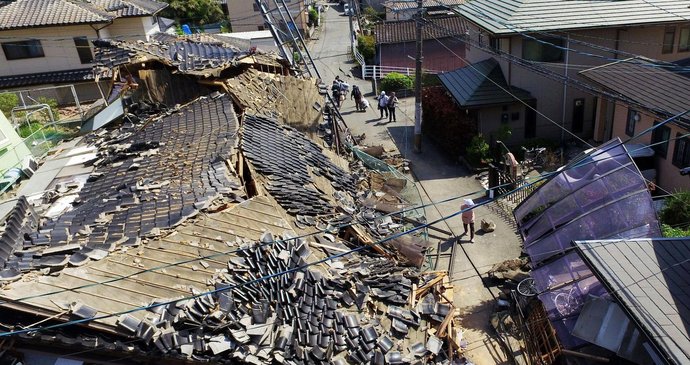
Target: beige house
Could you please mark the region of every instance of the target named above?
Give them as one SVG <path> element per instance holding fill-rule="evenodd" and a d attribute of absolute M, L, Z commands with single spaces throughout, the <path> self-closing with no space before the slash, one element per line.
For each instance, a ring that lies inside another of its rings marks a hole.
<path fill-rule="evenodd" d="M 677 71 L 687 71 L 687 67 L 650 68 L 654 63 L 650 60 L 639 58 L 632 58 L 581 71 L 580 75 L 590 82 L 596 83 L 608 92 L 620 95 L 623 100 L 612 102 L 611 117 L 598 107 L 595 116 L 595 135 L 600 135 L 605 131 L 611 131 L 611 135 L 603 138 L 619 137 L 624 141 L 668 119 L 673 120 L 655 128 L 652 133 L 647 133 L 632 141 L 637 146 L 627 148 L 632 155 L 641 155 L 635 151 L 640 149 L 639 145 L 650 145 L 654 152 L 653 166 L 638 166 L 641 170 L 653 167 L 656 171 L 656 184 L 666 191 L 690 190 L 690 176 L 681 176 L 680 169 L 690 166 L 690 113 L 676 117 L 690 110 L 690 79 Z"/>
<path fill-rule="evenodd" d="M 95 87 L 92 69 L 93 63 L 92 40 L 110 38 L 117 39 L 146 40 L 159 30 L 156 14 L 168 5 L 154 0 L 117 1 L 101 0 L 80 1 L 60 0 L 18 0 L 0 7 L 0 45 L 3 49 L 0 53 L 0 89 L 23 89 L 49 85 L 78 84 L 79 98 L 92 99 L 99 95 Z"/>
<path fill-rule="evenodd" d="M 220 5 L 226 7 L 229 21 L 233 32 L 244 32 L 262 30 L 268 30 L 260 9 L 254 0 L 232 0 Z M 295 22 L 296 28 L 302 32 L 302 34 L 306 34 L 309 28 L 308 23 L 308 10 L 310 5 L 315 2 L 312 0 L 286 0 L 285 2 Z M 266 2 L 270 10 L 275 8 L 275 4 L 272 0 Z"/>
<path fill-rule="evenodd" d="M 541 137 L 557 140 L 574 138 L 562 132 L 561 126 L 580 137 L 601 142 L 611 136 L 611 130 L 595 131 L 595 121 L 598 115 L 607 120 L 601 126 L 611 126 L 614 113 L 614 102 L 595 96 L 596 88 L 582 79 L 578 71 L 636 55 L 664 61 L 672 61 L 687 57 L 690 50 L 690 9 L 686 0 L 664 0 L 589 1 L 557 0 L 549 1 L 525 0 L 518 2 L 503 0 L 473 0 L 455 8 L 469 21 L 469 30 L 466 36 L 465 60 L 472 64 L 491 58 L 498 60 L 508 86 L 526 90 L 535 98 L 532 104 L 537 110 L 531 112 L 523 105 L 517 120 L 511 118 L 512 144 L 527 138 Z M 478 121 L 484 124 L 499 124 L 495 121 Z"/>

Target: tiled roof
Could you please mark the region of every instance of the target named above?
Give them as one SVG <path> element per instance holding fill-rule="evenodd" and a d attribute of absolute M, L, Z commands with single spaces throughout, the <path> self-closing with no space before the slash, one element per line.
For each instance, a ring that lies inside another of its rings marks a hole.
<path fill-rule="evenodd" d="M 638 57 L 615 62 L 581 71 L 579 74 L 588 79 L 597 83 L 634 102 L 639 106 L 663 116 L 673 116 L 690 109 L 690 100 L 688 96 L 690 92 L 690 78 L 682 76 L 682 74 L 671 71 L 672 68 L 666 68 L 657 66 L 650 60 Z M 687 121 L 690 117 L 685 117 Z"/>
<path fill-rule="evenodd" d="M 489 59 L 449 72 L 439 74 L 438 76 L 444 86 L 451 94 L 459 105 L 466 107 L 506 104 L 517 102 L 520 100 L 529 100 L 533 98 L 529 92 L 515 87 L 510 87 L 507 83 L 500 67 L 495 59 L 489 57 Z"/>
<path fill-rule="evenodd" d="M 77 206 L 57 219 L 43 224 L 41 229 L 21 238 L 18 250 L 42 251 L 41 259 L 31 260 L 32 255 L 24 255 L 18 252 L 4 259 L 0 255 L 1 276 L 5 277 L 14 272 L 23 272 L 49 266 L 55 268 L 68 265 L 80 266 L 90 259 L 99 260 L 117 247 L 137 247 L 141 239 L 161 229 L 173 228 L 208 206 L 220 196 L 241 201 L 244 194 L 239 180 L 230 173 L 224 162 L 235 146 L 238 123 L 230 101 L 227 97 L 198 100 L 154 122 L 138 128 L 132 125 L 123 127 L 119 132 L 102 137 L 90 135 L 88 139 L 99 149 L 98 160 L 93 154 L 92 163 L 96 169 L 79 193 Z M 16 219 L 18 227 L 29 220 L 21 216 Z M 113 219 L 102 219 L 108 215 Z M 25 215 L 27 209 L 20 209 Z M 16 250 L 3 250 L 11 253 Z"/>
<path fill-rule="evenodd" d="M 661 357 L 669 364 L 690 364 L 690 239 L 650 239 L 599 241 L 585 241 L 575 242 L 578 251 L 598 278 L 602 281 L 614 298 L 618 300 L 635 322 L 640 326 L 662 351 Z"/>
<path fill-rule="evenodd" d="M 0 88 L 7 88 L 22 87 L 34 85 L 53 84 L 74 83 L 78 82 L 91 81 L 95 79 L 93 69 L 91 68 L 87 68 L 83 69 L 37 73 L 6 76 L 0 77 Z"/>
<path fill-rule="evenodd" d="M 397 11 L 413 9 L 417 8 L 417 4 L 416 1 L 402 0 L 393 0 L 391 1 L 386 1 L 383 6 L 388 9 L 392 11 Z M 423 0 L 423 7 L 427 9 L 427 10 L 437 8 L 444 8 L 445 6 L 458 5 L 463 4 L 466 0 Z"/>
<path fill-rule="evenodd" d="M 472 0 L 456 7 L 459 12 L 470 21 L 495 34 L 507 34 L 530 31 L 542 31 L 612 27 L 679 22 L 686 22 L 690 17 L 690 9 L 686 0 L 594 0 L 584 1 L 562 0 Z"/>
<path fill-rule="evenodd" d="M 117 17 L 127 17 L 148 16 L 153 15 L 165 8 L 168 4 L 154 0 L 90 0 L 90 2 L 93 6 L 103 10 Z"/>
<path fill-rule="evenodd" d="M 374 32 L 377 44 L 385 44 L 407 42 L 414 41 L 416 37 L 416 24 L 414 20 L 406 21 L 384 22 L 375 25 Z M 467 28 L 466 23 L 461 17 L 455 16 L 430 18 L 426 21 L 431 24 L 425 27 L 423 31 L 423 35 L 424 39 L 442 38 L 453 36 L 464 35 Z"/>
<path fill-rule="evenodd" d="M 57 0 L 18 0 L 0 8 L 0 30 L 47 26 L 104 23 L 109 22 L 118 17 L 141 16 L 152 15 L 166 7 L 167 4 L 151 0 L 94 0 L 89 2 L 83 1 Z"/>
<path fill-rule="evenodd" d="M 249 55 L 249 51 L 241 51 L 234 47 L 226 47 L 222 45 L 198 42 L 185 39 L 164 43 L 154 42 L 138 42 L 103 40 L 94 41 L 95 48 L 95 65 L 110 68 L 131 62 L 135 58 L 154 59 L 169 65 L 177 67 L 179 71 L 190 74 L 199 74 L 218 73 L 223 69 L 231 66 L 240 59 Z"/>

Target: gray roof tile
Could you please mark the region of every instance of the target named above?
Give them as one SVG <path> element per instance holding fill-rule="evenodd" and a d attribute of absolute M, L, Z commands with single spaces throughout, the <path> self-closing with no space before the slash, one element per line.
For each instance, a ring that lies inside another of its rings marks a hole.
<path fill-rule="evenodd" d="M 674 364 L 686 364 L 690 362 L 690 238 L 681 239 L 646 239 L 606 241 L 579 241 L 574 243 L 580 254 L 586 261 L 596 275 L 632 317 L 632 318 L 663 351 L 661 355 Z"/>
<path fill-rule="evenodd" d="M 377 44 L 386 44 L 393 43 L 410 42 L 415 40 L 416 24 L 414 20 L 405 21 L 385 22 L 374 25 L 374 33 Z M 466 23 L 461 17 L 455 16 L 449 16 L 447 17 L 430 18 L 426 20 L 431 24 L 424 28 L 423 39 L 443 38 L 465 34 L 467 28 Z"/>
<path fill-rule="evenodd" d="M 640 106 L 663 116 L 670 116 L 679 114 L 690 109 L 690 101 L 688 97 L 690 93 L 690 78 L 658 66 L 650 60 L 639 57 L 619 61 L 581 71 L 580 75 L 603 86 L 621 95 Z"/>
<path fill-rule="evenodd" d="M 534 99 L 529 92 L 515 87 L 510 87 L 507 83 L 505 78 L 497 61 L 492 58 L 449 72 L 438 75 L 443 85 L 453 96 L 459 105 L 465 107 L 505 104 L 518 102 L 514 95 L 522 100 Z"/>
<path fill-rule="evenodd" d="M 485 29 L 496 34 L 508 34 L 529 31 L 580 29 L 679 22 L 686 22 L 690 15 L 690 9 L 686 0 L 637 0 L 615 1 L 583 1 L 561 0 L 472 0 L 456 7 L 464 17 Z"/>
<path fill-rule="evenodd" d="M 118 17 L 149 16 L 153 15 L 167 6 L 167 4 L 152 0 L 94 0 L 89 2 L 83 1 L 55 0 L 18 0 L 0 8 L 0 30 L 48 26 L 102 23 L 106 23 Z"/>

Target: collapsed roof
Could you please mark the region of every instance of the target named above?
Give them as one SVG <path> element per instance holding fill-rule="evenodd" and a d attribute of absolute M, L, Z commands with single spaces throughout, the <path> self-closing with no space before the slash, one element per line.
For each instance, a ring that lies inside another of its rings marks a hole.
<path fill-rule="evenodd" d="M 424 337 L 423 327 L 448 321 L 453 316 L 452 303 L 435 292 L 440 275 L 419 275 L 427 244 L 423 239 L 400 235 L 406 226 L 364 204 L 373 200 L 373 192 L 360 190 L 369 175 L 359 162 L 349 162 L 321 146 L 332 146 L 335 141 L 315 143 L 299 130 L 279 122 L 275 113 L 266 113 L 256 104 L 250 105 L 259 115 L 237 115 L 235 111 L 251 109 L 236 102 L 248 99 L 243 88 L 233 89 L 232 79 L 224 84 L 234 95 L 214 93 L 173 108 L 154 103 L 144 107 L 134 101 L 126 118 L 116 127 L 94 131 L 75 146 L 61 151 L 56 157 L 77 157 L 81 172 L 91 167 L 92 171 L 74 176 L 65 171 L 45 194 L 19 199 L 0 238 L 5 285 L 0 295 L 0 306 L 16 311 L 15 324 L 26 328 L 15 333 L 20 343 L 50 343 L 105 355 L 124 352 L 132 363 L 158 357 L 190 361 L 262 364 L 276 361 L 291 364 L 314 363 L 361 363 L 372 359 L 396 364 L 427 356 L 446 358 L 441 334 Z M 325 110 L 319 107 L 317 127 L 323 137 L 341 132 Z M 308 111 L 325 104 L 318 85 L 313 81 L 301 84 L 308 96 L 313 88 L 321 99 L 303 103 Z M 169 65 L 181 73 L 194 74 L 195 70 Z M 271 80 L 296 85 L 295 81 L 276 77 Z M 40 328 L 32 328 L 35 316 L 41 318 Z M 72 333 L 69 326 L 82 326 Z M 415 293 L 414 285 L 425 289 Z M 157 53 L 159 60 L 168 56 Z"/>

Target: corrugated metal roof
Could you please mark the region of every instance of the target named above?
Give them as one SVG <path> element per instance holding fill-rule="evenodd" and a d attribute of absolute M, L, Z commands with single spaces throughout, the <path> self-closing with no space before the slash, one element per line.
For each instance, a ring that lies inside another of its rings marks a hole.
<path fill-rule="evenodd" d="M 488 59 L 456 70 L 451 72 L 443 73 L 438 75 L 445 88 L 452 94 L 458 104 L 464 107 L 480 106 L 512 103 L 517 101 L 517 99 L 524 100 L 534 99 L 529 92 L 518 88 L 509 86 L 496 60 L 492 58 Z M 509 90 L 512 95 L 506 91 L 504 90 Z"/>
<path fill-rule="evenodd" d="M 494 34 L 507 34 L 519 32 L 594 28 L 678 22 L 686 22 L 690 17 L 690 9 L 686 0 L 594 0 L 587 1 L 562 0 L 472 0 L 461 5 L 456 8 L 468 19 Z"/>
<path fill-rule="evenodd" d="M 383 44 L 398 43 L 414 41 L 416 38 L 416 25 L 414 20 L 405 21 L 385 22 L 376 24 L 374 28 L 374 33 L 377 44 Z M 466 23 L 460 16 L 449 16 L 445 17 L 431 18 L 426 20 L 433 25 L 424 28 L 423 35 L 424 39 L 442 38 L 453 36 L 463 35 L 467 29 Z"/>
<path fill-rule="evenodd" d="M 690 364 L 690 239 L 649 239 L 598 241 L 579 241 L 574 244 L 595 274 L 600 278 L 633 318 L 647 333 L 663 352 L 662 356 L 671 364 Z"/>
<path fill-rule="evenodd" d="M 660 67 L 649 67 L 654 64 L 648 60 L 638 57 L 615 62 L 581 71 L 580 75 L 632 100 L 652 112 L 666 116 L 676 115 L 690 109 L 690 78 Z"/>
<path fill-rule="evenodd" d="M 88 2 L 84 1 L 52 0 L 18 0 L 0 8 L 0 30 L 47 26 L 85 24 L 109 22 L 118 17 L 146 16 L 153 15 L 167 6 L 167 4 L 153 0 L 93 0 Z"/>

